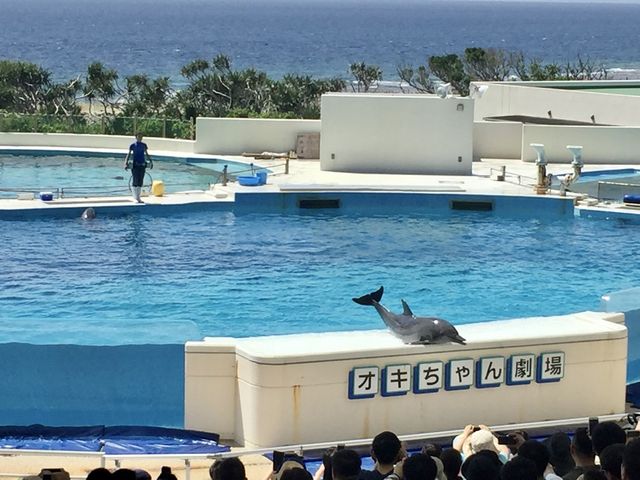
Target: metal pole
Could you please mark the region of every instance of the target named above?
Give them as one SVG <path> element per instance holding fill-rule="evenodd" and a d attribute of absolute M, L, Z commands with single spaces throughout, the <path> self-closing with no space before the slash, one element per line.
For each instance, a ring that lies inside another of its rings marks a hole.
<path fill-rule="evenodd" d="M 285 174 L 289 175 L 289 165 L 290 159 L 288 156 L 285 161 Z"/>
<path fill-rule="evenodd" d="M 191 469 L 191 465 L 190 458 L 189 460 L 188 458 L 184 460 L 185 464 L 185 480 L 190 480 Z"/>
<path fill-rule="evenodd" d="M 167 120 L 165 116 L 163 119 L 163 127 L 162 134 L 163 138 L 166 138 L 166 134 Z"/>
<path fill-rule="evenodd" d="M 228 165 L 224 165 L 223 170 L 222 186 L 227 186 L 228 180 Z"/>

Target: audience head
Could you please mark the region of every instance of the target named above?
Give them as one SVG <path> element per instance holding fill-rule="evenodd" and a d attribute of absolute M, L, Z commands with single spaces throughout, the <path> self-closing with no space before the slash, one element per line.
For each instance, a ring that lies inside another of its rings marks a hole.
<path fill-rule="evenodd" d="M 461 469 L 463 475 L 466 480 L 499 480 L 500 472 L 502 464 L 498 456 L 495 452 L 487 450 L 483 450 L 466 458 Z"/>
<path fill-rule="evenodd" d="M 437 467 L 433 458 L 427 454 L 421 453 L 420 454 L 416 454 L 406 459 L 403 463 L 403 480 L 435 480 L 437 476 Z"/>
<path fill-rule="evenodd" d="M 171 468 L 172 467 L 166 466 L 162 466 L 160 475 L 158 476 L 158 480 L 177 480 L 177 477 L 172 473 Z"/>
<path fill-rule="evenodd" d="M 557 432 L 546 439 L 544 443 L 549 451 L 550 455 L 550 459 L 549 461 L 553 467 L 555 472 L 559 476 L 564 476 L 575 467 L 575 463 L 571 454 L 571 439 L 565 432 Z"/>
<path fill-rule="evenodd" d="M 506 463 L 502 468 L 500 475 L 500 480 L 538 480 L 536 463 L 532 460 L 523 456 L 516 456 Z"/>
<path fill-rule="evenodd" d="M 337 450 L 334 446 L 324 451 L 322 458 L 322 461 L 324 468 L 323 480 L 333 480 L 332 469 L 332 457 Z"/>
<path fill-rule="evenodd" d="M 607 422 L 598 423 L 593 429 L 591 435 L 592 445 L 596 455 L 598 455 L 609 445 L 624 443 L 626 442 L 626 433 L 618 424 L 612 421 L 605 421 Z"/>
<path fill-rule="evenodd" d="M 241 460 L 235 456 L 222 459 L 217 459 L 211 466 L 209 470 L 209 475 L 212 480 L 246 480 L 246 475 L 245 468 Z"/>
<path fill-rule="evenodd" d="M 448 480 L 454 480 L 458 478 L 460 471 L 462 463 L 462 459 L 461 455 L 459 451 L 453 448 L 449 448 L 442 451 L 440 458 L 443 464 L 444 473 Z"/>
<path fill-rule="evenodd" d="M 469 438 L 469 447 L 472 453 L 477 453 L 481 451 L 486 450 L 498 453 L 498 450 L 496 445 L 497 441 L 496 437 L 489 431 L 484 429 L 480 429 L 471 434 Z"/>
<path fill-rule="evenodd" d="M 549 452 L 543 444 L 535 440 L 528 440 L 519 447 L 518 455 L 531 460 L 536 464 L 536 473 L 537 477 L 542 478 L 549 462 L 550 458 Z"/>
<path fill-rule="evenodd" d="M 384 431 L 375 436 L 372 443 L 371 451 L 372 457 L 380 464 L 386 465 L 395 463 L 400 459 L 401 447 L 401 443 L 398 437 L 392 432 L 388 431 Z"/>
<path fill-rule="evenodd" d="M 86 480 L 112 480 L 112 475 L 110 471 L 108 469 L 104 468 L 97 468 L 95 469 L 94 469 L 87 475 Z"/>
<path fill-rule="evenodd" d="M 583 427 L 576 428 L 576 430 L 572 440 L 571 450 L 573 458 L 593 459 L 595 456 L 592 443 L 588 433 L 587 429 Z"/>
<path fill-rule="evenodd" d="M 306 469 L 299 466 L 291 467 L 284 470 L 280 476 L 280 480 L 313 480 L 313 477 Z"/>
<path fill-rule="evenodd" d="M 440 444 L 431 443 L 427 443 L 422 447 L 421 452 L 422 453 L 430 456 L 439 458 L 441 456 L 442 452 L 442 448 Z"/>
<path fill-rule="evenodd" d="M 623 443 L 610 445 L 603 449 L 599 456 L 602 470 L 607 474 L 610 479 L 621 480 L 621 468 L 625 446 Z"/>
<path fill-rule="evenodd" d="M 134 471 L 130 469 L 122 468 L 116 470 L 112 473 L 111 480 L 136 480 L 136 475 Z"/>
<path fill-rule="evenodd" d="M 627 443 L 624 451 L 622 465 L 622 474 L 621 476 L 622 480 L 640 480 L 640 439 L 635 439 Z"/>
<path fill-rule="evenodd" d="M 360 474 L 361 464 L 361 459 L 359 455 L 356 451 L 349 449 L 342 449 L 335 452 L 332 457 L 332 472 L 334 480 L 356 480 Z"/>
<path fill-rule="evenodd" d="M 134 471 L 136 478 L 136 480 L 151 480 L 151 476 L 150 473 L 145 470 L 141 469 L 135 469 Z"/>

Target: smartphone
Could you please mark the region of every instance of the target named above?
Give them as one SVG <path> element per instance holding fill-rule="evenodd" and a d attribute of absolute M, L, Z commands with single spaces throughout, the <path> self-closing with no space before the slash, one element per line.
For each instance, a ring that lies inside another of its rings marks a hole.
<path fill-rule="evenodd" d="M 509 435 L 499 435 L 497 436 L 498 440 L 498 444 L 503 445 L 508 445 L 506 446 L 514 445 L 518 442 L 515 436 Z"/>
<path fill-rule="evenodd" d="M 598 425 L 599 421 L 598 417 L 589 417 L 588 426 L 588 433 L 590 437 L 593 433 L 594 428 Z"/>

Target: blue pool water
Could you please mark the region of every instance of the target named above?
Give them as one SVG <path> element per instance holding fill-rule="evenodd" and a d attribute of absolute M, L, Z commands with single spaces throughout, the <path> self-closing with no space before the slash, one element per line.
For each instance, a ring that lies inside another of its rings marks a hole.
<path fill-rule="evenodd" d="M 100 217 L 88 223 L 78 219 L 46 219 L 0 221 L 1 276 L 0 326 L 2 342 L 101 345 L 179 343 L 204 336 L 247 336 L 284 333 L 384 328 L 374 310 L 354 304 L 350 299 L 385 285 L 384 305 L 398 311 L 403 297 L 418 315 L 437 315 L 458 324 L 524 316 L 563 314 L 599 307 L 601 294 L 636 286 L 640 274 L 638 233 L 640 226 L 621 222 L 566 219 L 502 218 L 491 213 L 471 212 L 437 213 L 399 213 L 394 215 L 296 214 L 209 212 L 183 213 L 165 217 L 138 216 Z"/>
<path fill-rule="evenodd" d="M 42 152 L 38 153 L 32 152 L 21 154 L 11 151 L 0 151 L 0 197 L 15 198 L 17 191 L 55 191 L 62 188 L 65 197 L 84 196 L 122 195 L 128 193 L 131 172 L 123 169 L 124 155 L 107 155 Z M 155 168 L 147 170 L 146 186 L 150 185 L 152 180 L 162 180 L 165 185 L 165 191 L 172 192 L 196 189 L 207 189 L 211 183 L 216 183 L 224 165 L 228 165 L 230 174 L 246 170 L 249 166 L 241 163 L 214 159 L 169 157 L 153 156 Z"/>

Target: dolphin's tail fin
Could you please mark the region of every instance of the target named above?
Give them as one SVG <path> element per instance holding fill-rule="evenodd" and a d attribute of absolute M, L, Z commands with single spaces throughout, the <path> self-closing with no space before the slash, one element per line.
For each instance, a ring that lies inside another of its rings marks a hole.
<path fill-rule="evenodd" d="M 383 295 L 384 289 L 382 285 L 378 290 L 360 297 L 351 299 L 356 303 L 363 305 L 373 305 L 373 301 L 379 303 Z"/>

